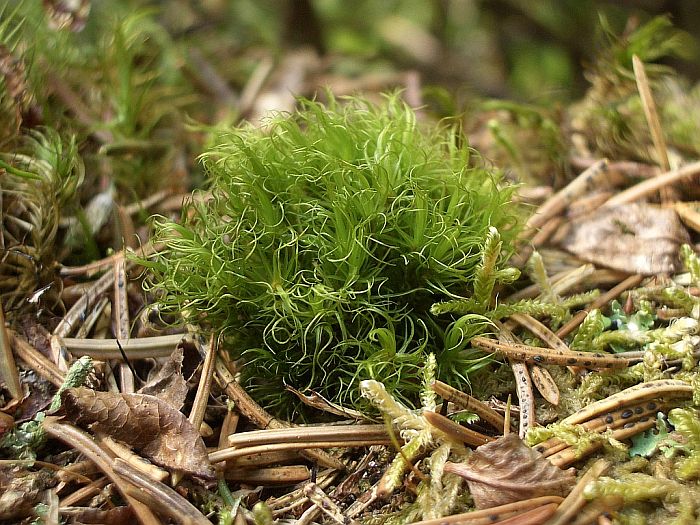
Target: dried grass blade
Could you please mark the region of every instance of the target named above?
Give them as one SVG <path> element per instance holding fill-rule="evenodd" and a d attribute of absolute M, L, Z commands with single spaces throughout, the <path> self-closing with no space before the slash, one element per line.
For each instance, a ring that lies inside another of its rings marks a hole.
<path fill-rule="evenodd" d="M 700 175 L 700 160 L 686 165 L 678 169 L 669 171 L 651 179 L 646 180 L 631 187 L 608 200 L 603 206 L 606 207 L 611 207 L 626 203 L 633 202 L 665 187 Z"/>
<path fill-rule="evenodd" d="M 446 417 L 434 412 L 429 411 L 425 411 L 423 415 L 429 424 L 456 440 L 475 447 L 485 444 L 495 439 L 472 430 L 452 421 Z"/>
<path fill-rule="evenodd" d="M 641 283 L 644 277 L 641 275 L 631 275 L 607 292 L 601 295 L 586 308 L 580 311 L 559 329 L 556 334 L 559 338 L 564 337 L 577 328 L 585 318 L 590 311 L 594 309 L 599 308 L 607 304 L 625 291 L 636 286 Z"/>
<path fill-rule="evenodd" d="M 21 400 L 24 396 L 19 377 L 19 373 L 15 361 L 12 351 L 8 330 L 5 324 L 5 318 L 1 302 L 0 305 L 0 376 L 4 381 L 8 390 L 14 399 Z"/>
<path fill-rule="evenodd" d="M 116 258 L 113 274 L 114 279 L 113 283 L 114 289 L 114 305 L 113 309 L 116 337 L 119 342 L 126 342 L 130 337 L 130 324 L 128 306 L 127 289 L 126 263 L 124 257 Z M 135 392 L 135 378 L 130 365 L 128 362 L 119 364 L 119 374 L 121 389 L 122 393 L 131 393 Z"/>
<path fill-rule="evenodd" d="M 219 339 L 212 333 L 208 346 L 202 369 L 200 380 L 191 411 L 188 419 L 192 424 L 195 429 L 199 429 L 204 419 L 207 403 L 211 388 L 218 349 L 218 343 Z"/>
<path fill-rule="evenodd" d="M 480 510 L 433 519 L 415 522 L 411 525 L 485 525 L 494 523 L 494 519 L 504 519 L 539 508 L 546 505 L 558 505 L 565 499 L 559 496 L 543 496 Z"/>
<path fill-rule="evenodd" d="M 588 483 L 595 480 L 609 468 L 610 464 L 605 460 L 601 459 L 594 463 L 591 467 L 580 479 L 574 488 L 559 506 L 557 510 L 550 520 L 546 522 L 546 525 L 565 525 L 571 522 L 578 511 L 582 508 L 585 503 L 583 496 L 583 490 Z"/>
<path fill-rule="evenodd" d="M 694 387 L 680 380 L 669 380 L 652 381 L 636 385 L 606 398 L 591 404 L 566 418 L 561 422 L 567 424 L 579 424 L 601 414 L 606 413 L 636 402 L 662 397 L 666 398 L 691 397 Z"/>
<path fill-rule="evenodd" d="M 432 390 L 445 400 L 452 403 L 461 408 L 475 413 L 484 421 L 500 432 L 504 427 L 504 418 L 497 412 L 481 401 L 455 388 L 440 381 L 436 381 L 431 386 Z"/>
<path fill-rule="evenodd" d="M 42 425 L 48 435 L 65 443 L 78 450 L 96 464 L 114 483 L 130 505 L 142 525 L 160 525 L 161 521 L 155 516 L 148 506 L 133 498 L 128 492 L 129 484 L 116 473 L 112 466 L 113 462 L 112 457 L 99 447 L 89 435 L 81 430 L 71 425 L 57 421 L 56 418 L 49 417 L 44 420 Z"/>
<path fill-rule="evenodd" d="M 62 385 L 66 375 L 52 362 L 38 351 L 22 337 L 14 331 L 9 331 L 13 346 L 18 358 L 24 362 L 41 377 L 58 387 Z"/>

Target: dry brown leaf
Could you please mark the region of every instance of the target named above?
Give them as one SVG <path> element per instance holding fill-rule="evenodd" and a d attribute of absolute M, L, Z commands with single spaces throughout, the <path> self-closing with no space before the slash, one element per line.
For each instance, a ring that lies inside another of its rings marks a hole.
<path fill-rule="evenodd" d="M 447 463 L 444 471 L 454 473 L 466 479 L 477 509 L 487 508 L 541 496 L 566 496 L 574 486 L 576 480 L 574 469 L 564 471 L 553 465 L 539 453 L 524 444 L 516 434 L 509 434 L 495 441 L 479 447 L 471 454 L 465 463 Z"/>
<path fill-rule="evenodd" d="M 582 259 L 599 265 L 631 273 L 646 274 L 670 273 L 680 270 L 680 261 L 678 255 L 680 245 L 689 242 L 689 236 L 674 210 L 643 203 L 631 203 L 608 208 L 601 208 L 590 214 L 573 220 L 561 245 Z"/>
<path fill-rule="evenodd" d="M 184 353 L 182 347 L 177 347 L 162 365 L 149 373 L 149 377 L 147 383 L 136 393 L 155 396 L 169 404 L 177 410 L 181 410 L 188 392 L 187 384 L 182 374 L 182 365 L 184 357 Z"/>
<path fill-rule="evenodd" d="M 34 506 L 39 502 L 44 491 L 56 483 L 55 477 L 44 470 L 36 472 L 20 471 L 14 471 L 10 469 L 3 469 L 0 473 L 0 520 L 13 520 L 16 524 L 20 519 L 33 514 Z"/>
<path fill-rule="evenodd" d="M 133 447 L 137 451 L 157 465 L 173 469 L 202 478 L 211 479 L 215 478 L 215 473 L 208 459 L 206 448 L 199 434 L 183 414 L 165 402 L 152 395 L 99 392 L 86 388 L 70 388 L 62 393 L 62 410 L 68 420 L 77 425 L 98 433 L 106 434 Z"/>

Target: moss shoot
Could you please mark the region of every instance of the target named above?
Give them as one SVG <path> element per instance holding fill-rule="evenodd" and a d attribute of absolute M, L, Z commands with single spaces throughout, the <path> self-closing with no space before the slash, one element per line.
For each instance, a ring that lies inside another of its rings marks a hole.
<path fill-rule="evenodd" d="M 161 217 L 155 219 L 156 240 L 167 247 L 148 264 L 154 272 L 149 287 L 159 295 L 163 311 L 179 312 L 211 329 L 226 332 L 228 352 L 243 360 L 246 385 L 266 406 L 289 412 L 294 405 L 283 386 L 314 390 L 334 402 L 358 404 L 360 380 L 379 379 L 390 389 L 414 402 L 420 389 L 420 368 L 429 352 L 436 354 L 441 377 L 457 386 L 466 384 L 469 373 L 484 364 L 483 356 L 468 348 L 467 331 L 456 316 L 433 316 L 429 308 L 437 301 L 472 297 L 485 243 L 496 227 L 503 245 L 491 271 L 498 271 L 511 252 L 519 215 L 511 201 L 512 188 L 501 184 L 501 176 L 474 160 L 459 131 L 445 126 L 418 123 L 414 112 L 394 94 L 378 106 L 359 98 L 321 103 L 305 100 L 295 114 L 277 116 L 264 131 L 250 126 L 218 131 L 202 160 L 208 174 L 209 201 L 194 200 L 185 207 L 180 224 Z"/>

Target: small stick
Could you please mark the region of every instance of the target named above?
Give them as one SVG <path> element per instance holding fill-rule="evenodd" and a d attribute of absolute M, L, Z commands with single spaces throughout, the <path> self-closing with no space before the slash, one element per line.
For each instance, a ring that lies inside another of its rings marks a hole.
<path fill-rule="evenodd" d="M 325 425 L 314 427 L 298 427 L 271 429 L 238 433 L 228 437 L 229 447 L 240 448 L 277 443 L 302 443 L 312 441 L 366 441 L 370 439 L 389 439 L 385 425 Z"/>
<path fill-rule="evenodd" d="M 114 471 L 129 483 L 126 488 L 128 494 L 133 498 L 157 510 L 162 514 L 179 523 L 186 523 L 190 525 L 211 525 L 210 521 L 193 505 L 177 492 L 163 483 L 153 480 L 120 458 L 114 458 Z"/>
<path fill-rule="evenodd" d="M 531 346 L 517 343 L 501 343 L 478 335 L 471 342 L 473 346 L 502 354 L 510 359 L 529 364 L 552 364 L 566 366 L 581 366 L 594 369 L 616 368 L 629 366 L 631 360 L 612 354 L 607 354 L 588 352 L 563 351 Z"/>
<path fill-rule="evenodd" d="M 117 260 L 125 256 L 125 251 L 123 250 L 107 257 L 81 266 L 65 266 L 60 269 L 60 275 L 64 277 L 67 276 L 82 275 L 91 276 L 103 271 L 113 268 Z M 146 257 L 158 251 L 162 246 L 162 244 L 153 245 L 150 241 L 140 247 L 136 250 L 128 250 L 133 252 L 138 251 L 140 257 Z"/>
<path fill-rule="evenodd" d="M 575 315 L 556 332 L 557 337 L 564 337 L 570 333 L 580 325 L 591 310 L 605 306 L 611 301 L 617 297 L 623 292 L 638 285 L 643 279 L 643 275 L 631 275 L 619 284 L 597 298 L 586 308 L 580 311 Z"/>
<path fill-rule="evenodd" d="M 544 399 L 555 406 L 559 404 L 560 398 L 560 392 L 558 387 L 548 370 L 538 365 L 528 365 L 528 371 L 533 383 Z"/>
<path fill-rule="evenodd" d="M 604 473 L 611 464 L 602 458 L 594 463 L 591 467 L 580 479 L 569 494 L 559 506 L 552 518 L 545 525 L 565 525 L 571 522 L 578 511 L 584 506 L 586 502 L 583 496 L 583 492 L 587 484 L 594 481 Z"/>
<path fill-rule="evenodd" d="M 481 401 L 451 386 L 440 381 L 435 381 L 431 386 L 432 390 L 445 400 L 453 403 L 460 408 L 471 411 L 478 415 L 482 420 L 490 425 L 499 432 L 503 429 L 505 422 L 503 416 Z"/>
<path fill-rule="evenodd" d="M 667 379 L 647 382 L 636 385 L 619 392 L 605 399 L 595 402 L 567 417 L 561 422 L 567 424 L 578 424 L 597 416 L 617 409 L 631 403 L 654 399 L 658 397 L 681 398 L 692 397 L 693 387 L 685 382 Z"/>
<path fill-rule="evenodd" d="M 19 377 L 19 372 L 17 368 L 10 343 L 10 339 L 6 325 L 2 305 L 0 302 L 0 376 L 4 381 L 7 388 L 13 398 L 20 402 L 24 398 L 24 394 Z"/>
<path fill-rule="evenodd" d="M 237 469 L 226 470 L 224 475 L 226 480 L 232 481 L 236 481 L 256 486 L 261 485 L 265 486 L 274 485 L 293 485 L 308 480 L 311 474 L 309 468 L 303 465 L 294 465 L 290 466 L 277 466 L 270 468 Z"/>
<path fill-rule="evenodd" d="M 591 264 L 586 264 L 577 268 L 560 272 L 551 276 L 552 290 L 556 295 L 561 296 L 565 294 L 570 290 L 584 281 L 595 272 L 595 266 Z M 506 302 L 511 303 L 519 300 L 537 297 L 541 292 L 539 285 L 533 284 L 513 294 L 506 299 Z"/>
<path fill-rule="evenodd" d="M 119 343 L 128 341 L 130 337 L 129 329 L 130 325 L 127 292 L 126 262 L 124 256 L 116 259 L 113 273 L 114 279 L 114 299 L 113 308 L 115 331 L 116 338 Z M 122 393 L 131 393 L 135 392 L 135 378 L 130 365 L 127 361 L 119 364 L 119 376 Z"/>
<path fill-rule="evenodd" d="M 25 363 L 41 377 L 58 387 L 62 385 L 65 377 L 65 373 L 58 369 L 56 365 L 37 350 L 21 336 L 12 330 L 9 330 L 9 335 L 12 341 L 12 346 L 18 358 Z"/>
<path fill-rule="evenodd" d="M 288 464 L 298 463 L 301 457 L 299 453 L 294 451 L 279 451 L 281 452 L 262 453 L 243 456 L 227 461 L 224 469 L 255 468 L 259 468 L 272 465 Z M 227 448 L 224 444 L 221 448 Z"/>
<path fill-rule="evenodd" d="M 662 188 L 693 177 L 700 175 L 700 160 L 686 165 L 678 169 L 669 171 L 658 176 L 639 183 L 619 193 L 604 203 L 603 207 L 611 207 L 636 201 Z"/>
<path fill-rule="evenodd" d="M 85 432 L 71 425 L 58 421 L 53 417 L 48 417 L 41 423 L 48 435 L 65 443 L 81 452 L 97 465 L 114 483 L 132 508 L 142 525 L 161 525 L 160 521 L 147 506 L 132 497 L 128 492 L 129 484 L 118 475 L 113 468 L 113 458 L 97 445 L 93 439 Z"/>
<path fill-rule="evenodd" d="M 516 392 L 519 402 L 519 437 L 523 439 L 532 425 L 536 424 L 536 414 L 533 385 L 526 364 L 509 358 L 509 363 L 514 374 L 516 383 Z M 508 327 L 499 323 L 500 331 L 499 340 L 511 344 L 517 344 L 518 339 L 514 336 Z M 510 424 L 509 419 L 507 424 Z"/>
<path fill-rule="evenodd" d="M 215 376 L 220 385 L 235 404 L 238 411 L 244 416 L 257 424 L 257 426 L 263 429 L 274 428 L 287 428 L 292 426 L 276 419 L 259 406 L 245 391 L 235 379 L 233 375 L 228 368 L 226 362 L 218 355 L 216 361 Z M 320 450 L 305 450 L 302 454 L 309 459 L 321 465 L 339 470 L 344 470 L 346 465 L 324 451 Z"/>
<path fill-rule="evenodd" d="M 212 334 L 209 341 L 206 354 L 203 365 L 199 383 L 191 411 L 188 419 L 195 429 L 199 429 L 203 422 L 212 383 L 213 375 L 219 344 L 219 338 Z"/>
<path fill-rule="evenodd" d="M 68 507 L 73 506 L 85 499 L 93 496 L 99 493 L 102 488 L 109 482 L 109 478 L 103 476 L 100 478 L 66 496 L 60 503 L 60 507 Z"/>
<path fill-rule="evenodd" d="M 518 515 L 493 523 L 493 525 L 541 525 L 543 521 L 551 517 L 557 509 L 557 504 L 551 503 L 528 511 Z"/>
<path fill-rule="evenodd" d="M 495 523 L 499 518 L 504 519 L 512 516 L 521 514 L 546 505 L 558 505 L 565 499 L 559 496 L 542 496 L 533 498 L 470 512 L 415 522 L 411 525 L 483 525 Z"/>
<path fill-rule="evenodd" d="M 120 343 L 125 353 L 129 359 L 136 359 L 168 357 L 177 345 L 185 336 L 184 334 L 173 334 L 175 335 L 158 336 L 142 338 L 132 338 Z M 73 355 L 79 357 L 87 355 L 94 359 L 103 361 L 110 359 L 119 360 L 123 359 L 116 339 L 94 339 L 61 338 L 57 341 Z"/>
<path fill-rule="evenodd" d="M 359 525 L 359 522 L 345 516 L 339 506 L 332 500 L 328 496 L 316 483 L 308 483 L 304 489 L 304 494 L 319 508 L 332 519 L 341 525 Z"/>
<path fill-rule="evenodd" d="M 584 450 L 578 453 L 574 451 L 573 447 L 566 448 L 560 452 L 549 457 L 548 460 L 557 467 L 564 468 L 578 461 L 599 449 L 603 446 L 603 442 L 599 441 L 593 443 Z M 612 437 L 619 441 L 629 438 L 637 434 L 648 430 L 656 425 L 656 419 L 650 418 L 645 421 L 639 421 L 625 426 L 612 432 Z"/>
<path fill-rule="evenodd" d="M 446 417 L 434 412 L 429 411 L 425 411 L 423 415 L 430 425 L 458 441 L 469 445 L 475 447 L 485 444 L 495 439 L 472 430 L 452 421 Z"/>
<path fill-rule="evenodd" d="M 668 407 L 668 403 L 649 402 L 648 406 L 643 406 L 644 403 L 630 406 L 587 421 L 580 424 L 588 431 L 601 433 L 609 429 L 616 430 L 625 426 L 631 423 L 635 423 L 644 419 L 655 416 L 658 411 L 665 411 Z M 542 453 L 546 457 L 551 456 L 569 447 L 567 443 L 557 438 L 553 437 L 535 446 L 535 450 Z"/>
<path fill-rule="evenodd" d="M 89 311 L 89 304 L 96 300 L 98 296 L 104 294 L 113 284 L 113 270 L 107 272 L 96 281 L 78 300 L 70 309 L 56 327 L 53 332 L 54 335 L 61 337 L 66 337 L 79 323 L 84 312 Z M 115 257 L 115 261 L 124 256 L 120 251 L 119 257 Z"/>
<path fill-rule="evenodd" d="M 565 187 L 546 201 L 528 220 L 524 231 L 526 236 L 530 236 L 535 229 L 540 227 L 545 224 L 548 220 L 562 212 L 567 206 L 577 198 L 592 189 L 598 189 L 607 182 L 607 160 L 603 159 L 590 166 Z"/>
<path fill-rule="evenodd" d="M 357 448 L 375 445 L 387 445 L 391 443 L 390 439 L 386 437 L 385 438 L 367 439 L 363 441 L 332 440 L 324 441 L 278 443 L 253 446 L 241 448 L 231 447 L 215 451 L 209 454 L 209 459 L 211 463 L 216 463 L 221 462 L 246 455 L 280 451 L 295 450 L 319 449 L 332 448 Z"/>
<path fill-rule="evenodd" d="M 665 171 L 670 171 L 670 165 L 667 148 L 657 110 L 643 63 L 636 54 L 632 56 L 633 69 L 635 78 L 647 124 L 649 128 L 656 152 L 659 165 Z M 661 189 L 661 195 L 662 201 L 667 202 L 673 201 L 671 189 L 667 187 Z"/>
<path fill-rule="evenodd" d="M 147 461 L 127 447 L 116 441 L 110 437 L 105 435 L 96 435 L 97 441 L 100 445 L 108 450 L 115 456 L 129 463 L 134 468 L 142 472 L 154 480 L 162 482 L 169 477 L 169 473 L 157 466 Z"/>

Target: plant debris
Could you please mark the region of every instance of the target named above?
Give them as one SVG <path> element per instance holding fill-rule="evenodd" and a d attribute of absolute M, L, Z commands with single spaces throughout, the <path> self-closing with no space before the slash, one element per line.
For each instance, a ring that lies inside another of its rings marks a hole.
<path fill-rule="evenodd" d="M 573 9 L 573 0 L 551 3 L 548 17 L 524 3 L 455 2 L 240 2 L 179 0 L 0 0 L 0 521 L 16 523 L 178 523 L 236 525 L 528 523 L 646 525 L 700 521 L 700 86 L 692 63 L 681 62 L 698 41 L 683 29 L 698 25 L 675 4 L 673 18 L 594 1 L 595 9 Z"/>
<path fill-rule="evenodd" d="M 215 475 L 209 463 L 205 447 L 200 435 L 183 414 L 164 401 L 152 395 L 99 392 L 86 388 L 69 388 L 64 391 L 61 397 L 62 403 L 62 412 L 67 420 L 96 433 L 103 434 L 126 443 L 157 464 L 177 471 L 207 479 L 214 479 Z"/>

